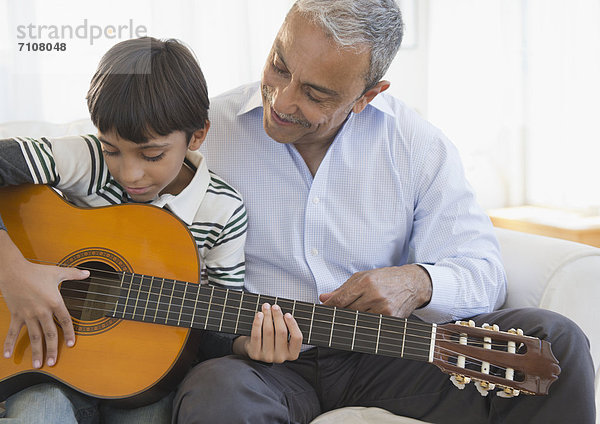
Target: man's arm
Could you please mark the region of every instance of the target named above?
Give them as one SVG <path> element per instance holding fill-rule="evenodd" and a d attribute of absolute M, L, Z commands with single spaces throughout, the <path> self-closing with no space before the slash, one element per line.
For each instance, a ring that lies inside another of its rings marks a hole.
<path fill-rule="evenodd" d="M 415 156 L 424 158 L 420 163 L 415 163 L 414 216 L 409 246 L 409 265 L 391 267 L 366 271 L 356 274 L 334 292 L 321 295 L 321 299 L 325 304 L 405 317 L 413 313 L 420 318 L 430 322 L 445 322 L 472 316 L 493 310 L 503 303 L 506 291 L 506 281 L 498 247 L 489 218 L 477 204 L 472 190 L 465 178 L 457 151 L 441 134 L 437 141 L 426 145 L 427 153 Z"/>

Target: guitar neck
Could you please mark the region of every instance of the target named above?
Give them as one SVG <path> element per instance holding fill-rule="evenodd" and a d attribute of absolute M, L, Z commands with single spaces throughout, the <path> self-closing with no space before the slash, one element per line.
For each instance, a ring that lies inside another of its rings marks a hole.
<path fill-rule="evenodd" d="M 120 284 L 120 293 L 110 316 L 116 318 L 229 333 L 239 335 L 250 335 L 254 317 L 264 303 L 278 304 L 284 313 L 289 312 L 295 318 L 304 337 L 303 343 L 324 347 L 330 347 L 343 350 L 390 356 L 432 362 L 437 325 L 405 319 L 343 309 L 322 305 L 227 289 L 123 272 Z"/>

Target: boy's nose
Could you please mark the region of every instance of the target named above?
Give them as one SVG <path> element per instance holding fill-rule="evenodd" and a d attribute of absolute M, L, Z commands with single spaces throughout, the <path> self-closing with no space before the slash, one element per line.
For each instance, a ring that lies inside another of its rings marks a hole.
<path fill-rule="evenodd" d="M 142 168 L 138 166 L 134 165 L 130 163 L 124 163 L 121 169 L 121 179 L 122 183 L 130 187 L 135 187 L 135 184 L 143 178 L 144 172 Z"/>

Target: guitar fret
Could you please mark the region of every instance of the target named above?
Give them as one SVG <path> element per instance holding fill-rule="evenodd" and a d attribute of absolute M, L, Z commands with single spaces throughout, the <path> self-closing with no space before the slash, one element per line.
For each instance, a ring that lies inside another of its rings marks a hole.
<path fill-rule="evenodd" d="M 310 323 L 309 335 L 307 341 L 308 344 L 310 344 L 311 336 L 312 336 L 312 332 L 314 321 L 314 314 L 316 305 L 314 304 L 313 303 L 312 313 Z"/>
<path fill-rule="evenodd" d="M 379 353 L 378 352 L 380 339 L 381 327 L 382 316 L 380 313 L 379 315 L 378 329 L 377 336 L 377 340 L 375 350 L 375 354 Z"/>
<path fill-rule="evenodd" d="M 129 283 L 128 291 L 126 297 L 126 299 L 123 311 L 122 317 L 125 318 L 126 311 L 128 306 L 128 302 L 130 297 L 131 288 L 134 276 L 133 272 L 131 275 L 131 280 Z"/>
<path fill-rule="evenodd" d="M 119 304 L 119 299 L 122 297 L 120 296 L 119 295 L 115 304 L 115 309 L 113 313 L 113 316 L 116 317 Z M 122 289 L 123 287 L 125 275 L 125 272 L 122 272 L 122 276 L 120 282 L 120 288 Z"/>
<path fill-rule="evenodd" d="M 181 321 L 181 317 L 183 310 L 183 302 L 185 301 L 186 297 L 187 290 L 189 283 L 185 283 L 184 292 L 182 298 L 182 306 L 180 309 L 179 315 L 177 323 L 178 327 L 179 326 Z"/>
<path fill-rule="evenodd" d="M 404 353 L 406 337 L 407 323 L 408 322 L 405 318 L 404 325 L 402 341 L 402 345 L 401 352 L 400 356 L 403 358 L 404 357 Z"/>
<path fill-rule="evenodd" d="M 204 327 L 204 329 L 207 329 L 208 324 L 208 320 L 210 311 L 212 305 L 212 301 L 214 290 L 214 286 L 211 286 L 211 290 L 210 297 L 209 299 L 207 312 Z"/>
<path fill-rule="evenodd" d="M 352 341 L 351 350 L 354 350 L 354 345 L 355 341 L 357 324 L 358 316 L 359 311 L 357 310 L 355 314 L 355 318 L 353 332 Z"/>
<path fill-rule="evenodd" d="M 170 297 L 169 298 L 168 306 L 165 318 L 165 324 L 167 323 L 171 308 L 173 296 L 175 288 L 175 285 L 173 281 L 173 284 Z"/>
<path fill-rule="evenodd" d="M 143 320 L 145 320 L 148 306 L 153 283 L 154 279 L 154 276 L 151 276 L 151 278 L 148 291 L 148 295 L 146 301 L 146 306 L 144 309 L 144 313 L 142 319 Z"/>
<path fill-rule="evenodd" d="M 160 290 L 159 292 L 157 301 L 157 305 L 156 307 L 153 321 L 156 322 L 157 320 L 157 316 L 159 309 L 160 304 L 161 304 L 160 300 L 162 296 L 165 279 L 163 278 L 162 277 L 161 282 Z"/>
<path fill-rule="evenodd" d="M 140 283 L 140 287 L 137 291 L 136 299 L 135 304 L 133 311 L 132 317 L 135 319 L 135 317 L 138 305 L 139 300 L 139 296 L 142 288 L 143 276 L 141 276 Z"/>
<path fill-rule="evenodd" d="M 237 314 L 235 327 L 234 332 L 236 335 L 238 331 L 238 330 L 240 314 L 241 313 L 244 295 L 244 294 L 243 290 L 241 293 L 240 304 Z"/>
<path fill-rule="evenodd" d="M 201 289 L 200 285 L 198 285 L 195 299 L 194 303 L 194 307 L 192 309 L 192 317 L 190 323 L 190 327 L 194 328 L 194 321 L 196 312 L 198 308 L 198 300 Z"/>
<path fill-rule="evenodd" d="M 335 324 L 335 317 L 337 308 L 334 305 L 333 314 L 331 325 L 331 329 L 328 346 L 331 347 L 333 335 L 333 332 Z"/>
<path fill-rule="evenodd" d="M 229 290 L 228 289 L 225 293 L 225 298 L 221 315 L 221 318 L 218 331 L 222 331 L 223 320 L 225 313 L 226 305 L 229 292 Z"/>

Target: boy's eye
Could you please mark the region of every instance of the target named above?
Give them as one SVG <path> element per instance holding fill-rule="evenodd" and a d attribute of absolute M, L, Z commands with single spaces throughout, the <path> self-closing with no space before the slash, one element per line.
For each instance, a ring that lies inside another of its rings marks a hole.
<path fill-rule="evenodd" d="M 164 156 L 164 152 L 157 155 L 151 156 L 143 155 L 144 160 L 150 161 L 152 162 L 157 161 L 163 158 Z"/>
<path fill-rule="evenodd" d="M 111 151 L 104 149 L 102 151 L 105 155 L 110 156 L 114 156 L 118 154 L 120 152 L 116 151 Z"/>

